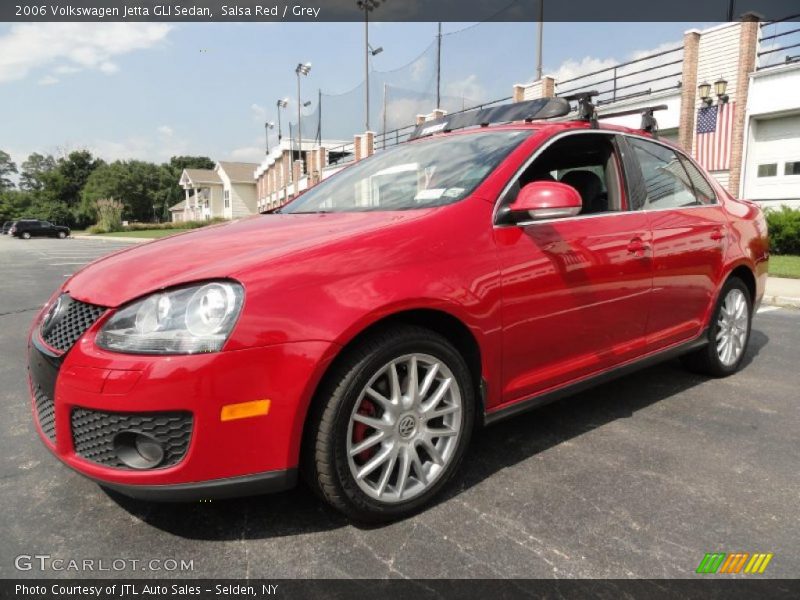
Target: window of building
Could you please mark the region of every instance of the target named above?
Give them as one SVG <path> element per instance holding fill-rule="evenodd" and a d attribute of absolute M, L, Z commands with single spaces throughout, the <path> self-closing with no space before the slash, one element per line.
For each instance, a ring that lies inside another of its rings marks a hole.
<path fill-rule="evenodd" d="M 224 190 L 224 207 L 229 209 L 230 205 L 230 194 L 229 190 Z"/>
<path fill-rule="evenodd" d="M 786 161 L 784 168 L 784 175 L 800 175 L 800 160 L 796 161 Z"/>
<path fill-rule="evenodd" d="M 757 177 L 773 177 L 777 175 L 777 163 L 770 163 L 766 164 L 762 164 L 758 165 L 757 170 Z"/>
<path fill-rule="evenodd" d="M 695 196 L 692 183 L 689 175 L 675 152 L 669 148 L 656 143 L 634 138 L 628 139 L 638 159 L 644 179 L 647 197 L 643 209 L 651 209 L 678 208 L 696 205 L 700 203 Z"/>

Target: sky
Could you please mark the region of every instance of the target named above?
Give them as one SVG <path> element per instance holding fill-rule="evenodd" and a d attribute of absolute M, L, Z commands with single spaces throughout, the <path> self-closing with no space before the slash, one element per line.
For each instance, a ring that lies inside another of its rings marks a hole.
<path fill-rule="evenodd" d="M 364 79 L 364 25 L 360 23 L 36 23 L 28 24 L 0 24 L 0 149 L 10 153 L 18 165 L 32 152 L 58 155 L 84 147 L 106 160 L 137 159 L 161 162 L 173 155 L 206 155 L 216 160 L 260 161 L 264 154 L 264 121 L 276 121 L 276 99 L 290 97 L 291 105 L 282 116 L 285 136 L 287 116 L 296 115 L 296 63 L 312 62 L 311 74 L 302 80 L 303 100 L 312 100 L 315 110 L 318 90 L 323 91 L 323 131 L 352 119 L 363 122 L 363 90 L 354 90 Z M 483 101 L 510 96 L 513 84 L 534 80 L 536 60 L 536 23 L 443 24 L 442 89 L 445 94 Z M 653 50 L 679 45 L 686 30 L 710 25 L 694 23 L 546 23 L 544 37 L 544 71 L 564 78 L 614 64 Z M 372 59 L 371 69 L 385 73 L 382 79 L 412 86 L 415 79 L 430 87 L 434 79 L 436 23 L 370 23 L 370 43 L 384 50 Z M 382 100 L 373 92 L 373 107 Z M 380 132 L 380 123 L 370 127 Z"/>

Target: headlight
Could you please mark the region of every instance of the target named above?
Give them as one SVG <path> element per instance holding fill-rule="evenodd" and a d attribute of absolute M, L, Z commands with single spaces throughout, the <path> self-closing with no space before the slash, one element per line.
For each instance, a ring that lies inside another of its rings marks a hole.
<path fill-rule="evenodd" d="M 97 334 L 96 344 L 102 348 L 118 352 L 148 354 L 193 354 L 219 351 L 230 334 L 242 307 L 244 293 L 241 285 L 230 282 L 211 282 L 156 293 L 134 302 L 116 312 Z"/>

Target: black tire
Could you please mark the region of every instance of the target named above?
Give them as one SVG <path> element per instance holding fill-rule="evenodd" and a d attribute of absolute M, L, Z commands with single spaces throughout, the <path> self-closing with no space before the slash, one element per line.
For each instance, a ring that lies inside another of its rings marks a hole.
<path fill-rule="evenodd" d="M 57 234 L 59 239 L 64 239 L 68 236 L 67 235 L 66 233 L 62 231 L 63 232 L 58 232 L 58 234 Z"/>
<path fill-rule="evenodd" d="M 21 234 L 21 238 L 26 240 L 31 238 L 31 236 L 29 232 L 24 232 Z"/>
<path fill-rule="evenodd" d="M 721 291 L 709 324 L 708 337 L 708 344 L 699 349 L 681 357 L 684 365 L 690 370 L 696 373 L 717 377 L 727 377 L 740 369 L 745 356 L 750 337 L 752 320 L 752 299 L 749 289 L 742 280 L 737 277 L 731 277 L 726 282 Z M 720 317 L 725 300 L 729 293 L 736 289 L 743 293 L 747 308 L 747 326 L 744 347 L 736 361 L 731 364 L 726 364 L 721 360 L 717 347 L 717 339 L 720 329 Z"/>
<path fill-rule="evenodd" d="M 398 325 L 386 328 L 371 334 L 335 363 L 331 371 L 325 378 L 318 391 L 307 422 L 301 474 L 311 488 L 327 502 L 353 520 L 365 523 L 380 523 L 408 516 L 430 502 L 445 486 L 459 466 L 469 442 L 475 421 L 475 392 L 470 372 L 464 359 L 448 340 L 435 332 L 416 326 Z M 449 368 L 460 389 L 462 406 L 461 430 L 452 457 L 436 481 L 432 482 L 429 488 L 407 501 L 390 503 L 377 500 L 366 494 L 357 484 L 348 464 L 347 449 L 348 427 L 352 413 L 362 391 L 374 374 L 390 361 L 412 353 L 423 353 L 433 356 Z"/>

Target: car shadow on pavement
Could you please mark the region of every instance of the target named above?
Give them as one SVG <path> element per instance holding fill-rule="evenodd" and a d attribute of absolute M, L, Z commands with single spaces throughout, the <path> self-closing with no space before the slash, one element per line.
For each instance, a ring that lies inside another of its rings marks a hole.
<path fill-rule="evenodd" d="M 708 381 L 707 377 L 691 373 L 676 359 L 628 375 L 478 431 L 474 436 L 462 469 L 433 504 L 445 502 L 496 473 L 569 440 L 619 419 L 629 418 L 637 411 Z M 293 490 L 276 494 L 237 499 L 190 503 L 155 503 L 136 500 L 105 489 L 105 493 L 116 503 L 133 516 L 158 529 L 183 538 L 204 540 L 264 539 L 331 530 L 351 524 L 348 520 L 315 496 L 306 485 L 301 484 Z M 754 328 L 742 367 L 747 367 L 769 342 L 768 335 Z"/>

